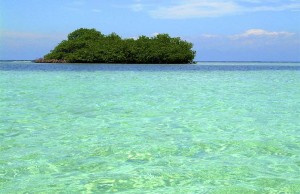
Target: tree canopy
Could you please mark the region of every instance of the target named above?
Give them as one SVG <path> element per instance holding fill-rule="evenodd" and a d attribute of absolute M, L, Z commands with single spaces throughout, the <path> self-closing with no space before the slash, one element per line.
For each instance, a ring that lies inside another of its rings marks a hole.
<path fill-rule="evenodd" d="M 159 34 L 153 37 L 141 36 L 136 39 L 131 38 L 123 39 L 115 33 L 112 33 L 108 35 L 104 35 L 100 32 L 94 29 L 90 29 L 80 28 L 70 33 L 67 40 L 64 40 L 55 47 L 49 54 L 45 55 L 43 61 L 47 62 L 56 61 L 61 61 L 73 63 L 133 63 L 156 64 L 192 63 L 195 56 L 196 52 L 192 50 L 193 44 L 183 40 L 178 37 L 173 38 L 166 34 Z"/>

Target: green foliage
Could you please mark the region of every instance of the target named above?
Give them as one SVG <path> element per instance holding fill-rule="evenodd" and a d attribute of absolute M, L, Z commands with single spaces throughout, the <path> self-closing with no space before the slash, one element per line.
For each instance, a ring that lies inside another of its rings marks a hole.
<path fill-rule="evenodd" d="M 80 28 L 69 34 L 68 39 L 63 41 L 58 45 L 48 54 L 44 56 L 44 60 L 61 60 L 73 63 L 143 63 L 147 64 L 188 63 L 192 63 L 196 53 L 192 50 L 193 44 L 178 38 L 173 38 L 166 34 L 160 34 L 154 37 L 141 36 L 137 39 L 123 39 L 115 33 L 112 33 L 108 35 L 104 35 L 94 29 L 90 29 Z"/>

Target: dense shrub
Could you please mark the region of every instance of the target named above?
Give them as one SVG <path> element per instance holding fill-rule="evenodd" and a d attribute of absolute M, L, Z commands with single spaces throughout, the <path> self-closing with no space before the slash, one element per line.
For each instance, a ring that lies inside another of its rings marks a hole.
<path fill-rule="evenodd" d="M 193 44 L 178 38 L 172 38 L 167 34 L 160 34 L 154 37 L 141 36 L 137 39 L 123 39 L 115 33 L 112 33 L 108 35 L 104 35 L 94 29 L 88 29 L 80 28 L 69 34 L 68 39 L 63 41 L 54 48 L 49 54 L 45 55 L 43 60 L 39 61 L 49 62 L 54 61 L 63 61 L 73 63 L 145 63 L 149 64 L 186 63 L 192 63 L 195 56 L 195 51 L 192 50 Z"/>

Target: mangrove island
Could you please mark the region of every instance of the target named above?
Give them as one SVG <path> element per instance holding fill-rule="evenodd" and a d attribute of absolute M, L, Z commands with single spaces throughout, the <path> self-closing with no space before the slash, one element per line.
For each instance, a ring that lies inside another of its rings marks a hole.
<path fill-rule="evenodd" d="M 129 38 L 123 39 L 115 33 L 105 35 L 94 29 L 81 28 L 74 31 L 69 34 L 67 40 L 64 40 L 60 43 L 43 58 L 35 60 L 35 62 L 42 63 L 110 63 L 151 64 L 184 64 L 193 63 L 196 52 L 192 50 L 193 44 L 178 37 L 173 38 L 166 34 L 159 34 L 153 37 L 141 36 L 137 38 Z"/>

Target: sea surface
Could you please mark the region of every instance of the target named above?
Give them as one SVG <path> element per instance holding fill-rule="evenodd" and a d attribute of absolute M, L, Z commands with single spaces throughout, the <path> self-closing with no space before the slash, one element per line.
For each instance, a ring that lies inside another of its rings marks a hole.
<path fill-rule="evenodd" d="M 223 62 L 201 62 L 191 65 L 77 64 L 35 64 L 29 61 L 1 61 L 0 66 L 0 193 L 114 193 L 214 193 L 218 194 L 263 193 L 300 193 L 300 63 Z"/>

